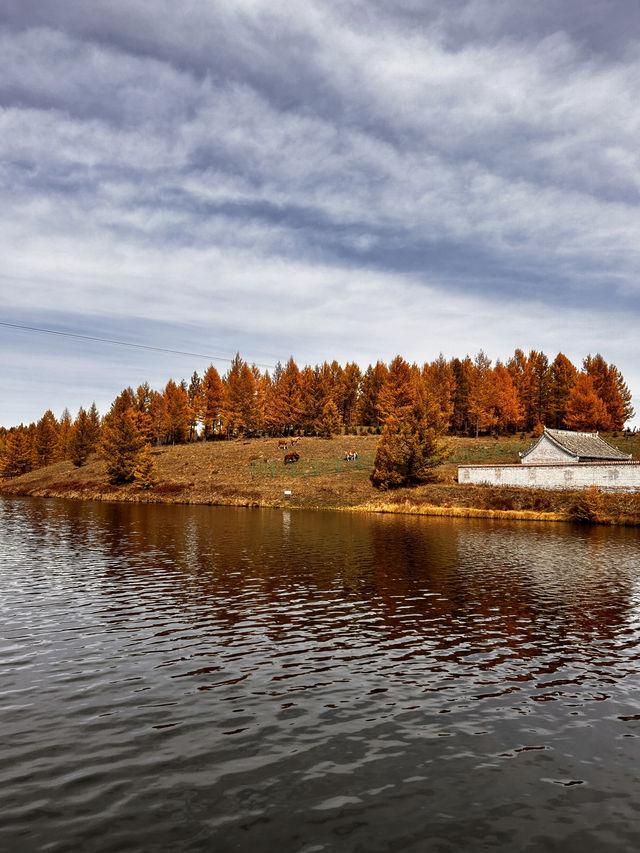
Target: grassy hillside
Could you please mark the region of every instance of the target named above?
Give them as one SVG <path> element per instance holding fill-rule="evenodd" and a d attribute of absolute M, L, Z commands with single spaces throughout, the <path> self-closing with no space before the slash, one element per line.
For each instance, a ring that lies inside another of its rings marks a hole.
<path fill-rule="evenodd" d="M 104 463 L 96 454 L 80 469 L 65 461 L 1 483 L 0 491 L 9 494 L 123 501 L 214 504 L 246 506 L 288 506 L 313 508 L 356 509 L 364 511 L 560 520 L 577 519 L 640 525 L 640 495 L 618 494 L 588 495 L 584 493 L 458 485 L 456 479 L 458 460 L 516 462 L 518 450 L 529 446 L 532 439 L 489 442 L 485 439 L 451 439 L 452 460 L 437 471 L 437 483 L 380 493 L 372 487 L 368 476 L 378 439 L 377 435 L 301 439 L 295 448 L 301 458 L 297 466 L 283 466 L 284 451 L 278 449 L 277 439 L 259 439 L 203 443 L 156 448 L 152 451 L 158 474 L 158 485 L 145 491 L 132 484 L 113 486 L 107 482 Z M 358 450 L 358 462 L 344 462 L 344 453 L 350 449 Z"/>

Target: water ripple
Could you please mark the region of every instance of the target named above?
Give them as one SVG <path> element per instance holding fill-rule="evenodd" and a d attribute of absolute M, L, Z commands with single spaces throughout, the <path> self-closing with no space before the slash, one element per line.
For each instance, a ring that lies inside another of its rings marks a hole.
<path fill-rule="evenodd" d="M 0 673 L 3 689 L 0 828 L 1 849 L 111 851 L 167 849 L 355 850 L 398 849 L 577 849 L 588 838 L 600 850 L 621 850 L 638 829 L 638 808 L 628 794 L 636 784 L 640 725 L 637 684 L 640 631 L 640 540 L 637 532 L 437 519 L 363 518 L 324 513 L 283 513 L 191 507 L 146 507 L 0 499 Z"/>

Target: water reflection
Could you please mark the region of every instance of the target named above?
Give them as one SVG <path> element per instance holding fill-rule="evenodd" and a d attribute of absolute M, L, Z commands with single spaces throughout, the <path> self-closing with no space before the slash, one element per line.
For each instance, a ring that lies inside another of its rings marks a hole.
<path fill-rule="evenodd" d="M 24 841 L 27 849 L 117 850 L 162 847 L 181 849 L 428 849 L 530 849 L 577 848 L 587 840 L 599 849 L 620 849 L 636 831 L 637 810 L 627 795 L 636 777 L 639 534 L 635 531 L 405 517 L 20 500 L 0 501 L 1 675 L 7 701 L 0 714 L 8 748 L 0 783 L 12 793 L 0 811 L 0 842 Z M 572 791 L 571 802 L 557 796 L 558 789 Z"/>

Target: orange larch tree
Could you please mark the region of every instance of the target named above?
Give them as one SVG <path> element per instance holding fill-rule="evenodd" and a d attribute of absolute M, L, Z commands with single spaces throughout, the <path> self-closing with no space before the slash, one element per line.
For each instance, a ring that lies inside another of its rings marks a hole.
<path fill-rule="evenodd" d="M 204 375 L 201 386 L 203 398 L 201 414 L 205 439 L 208 440 L 220 434 L 221 428 L 224 391 L 224 387 L 218 372 L 214 366 L 210 365 Z"/>
<path fill-rule="evenodd" d="M 626 421 L 633 416 L 633 409 L 631 405 L 631 395 L 623 380 L 622 376 L 615 365 L 608 365 L 601 354 L 594 356 L 589 355 L 584 359 L 583 366 L 586 373 L 591 377 L 595 391 L 605 405 L 611 421 L 611 428 L 621 429 Z"/>
<path fill-rule="evenodd" d="M 571 391 L 577 381 L 578 371 L 569 359 L 562 353 L 558 353 L 551 366 L 552 382 L 551 416 L 545 425 L 557 428 L 564 427 Z"/>
<path fill-rule="evenodd" d="M 37 422 L 34 437 L 34 463 L 36 467 L 46 466 L 55 461 L 57 457 L 58 447 L 58 432 L 59 426 L 57 421 L 51 410 L 47 410 L 40 420 Z"/>
<path fill-rule="evenodd" d="M 497 423 L 496 404 L 496 391 L 493 372 L 491 368 L 491 361 L 481 349 L 474 361 L 469 394 L 469 416 L 477 439 L 480 432 L 486 432 L 494 428 Z"/>
<path fill-rule="evenodd" d="M 416 392 L 414 376 L 411 365 L 398 355 L 393 360 L 389 366 L 385 381 L 380 391 L 378 403 L 380 414 L 380 420 L 384 425 L 391 417 L 401 421 L 410 415 L 413 408 Z"/>
<path fill-rule="evenodd" d="M 125 390 L 116 398 L 104 420 L 101 439 L 101 448 L 110 482 L 114 484 L 129 482 L 133 479 L 139 452 L 144 442 L 136 428 L 133 416 L 133 407 L 131 403 L 131 395 Z"/>
<path fill-rule="evenodd" d="M 69 456 L 74 466 L 79 467 L 85 463 L 89 455 L 94 450 L 96 437 L 94 428 L 90 418 L 84 408 L 80 407 L 72 428 L 71 435 L 69 441 Z"/>
<path fill-rule="evenodd" d="M 165 388 L 164 395 L 166 403 L 165 441 L 172 444 L 180 444 L 186 442 L 192 418 L 187 390 L 184 382 L 177 384 L 170 379 Z"/>
<path fill-rule="evenodd" d="M 437 359 L 429 364 L 425 364 L 422 371 L 424 385 L 428 396 L 437 406 L 439 413 L 439 420 L 444 430 L 448 430 L 451 425 L 454 410 L 455 382 L 455 375 L 451 364 L 446 361 L 441 352 Z"/>
<path fill-rule="evenodd" d="M 56 446 L 56 451 L 55 455 L 57 459 L 69 459 L 69 442 L 71 437 L 73 422 L 69 410 L 65 408 L 58 423 L 58 436 Z"/>
<path fill-rule="evenodd" d="M 33 469 L 33 441 L 28 429 L 22 425 L 11 429 L 6 433 L 4 454 L 2 460 L 2 476 L 9 477 L 19 476 Z"/>
<path fill-rule="evenodd" d="M 340 411 L 342 420 L 347 427 L 351 426 L 355 416 L 362 375 L 359 366 L 354 363 L 347 363 L 338 381 L 338 391 L 340 399 Z"/>
<path fill-rule="evenodd" d="M 151 420 L 151 429 L 152 439 L 157 446 L 163 444 L 167 441 L 168 419 L 168 412 L 167 401 L 165 395 L 156 391 L 152 391 L 150 395 L 149 408 L 149 416 Z M 148 435 L 145 431 L 142 435 L 144 440 L 148 440 Z"/>
<path fill-rule="evenodd" d="M 606 430 L 611 428 L 611 418 L 604 403 L 596 392 L 592 377 L 584 373 L 580 373 L 575 384 L 570 393 L 565 420 L 565 425 L 570 429 L 580 431 Z"/>
<path fill-rule="evenodd" d="M 387 378 L 388 370 L 384 362 L 378 361 L 375 366 L 369 365 L 362 378 L 358 406 L 358 420 L 364 426 L 380 428 L 381 420 L 381 414 L 379 406 L 380 392 Z"/>
<path fill-rule="evenodd" d="M 301 400 L 300 370 L 291 356 L 283 369 L 278 363 L 272 377 L 273 387 L 273 392 L 269 407 L 268 420 L 270 431 L 277 433 L 290 433 L 300 428 L 302 411 Z"/>
<path fill-rule="evenodd" d="M 245 383 L 243 375 L 243 368 L 246 364 L 237 352 L 223 380 L 224 391 L 222 405 L 222 421 L 224 430 L 228 438 L 244 431 L 245 427 L 244 418 L 244 410 L 245 402 L 243 398 L 245 391 Z"/>
<path fill-rule="evenodd" d="M 494 399 L 498 430 L 506 432 L 513 432 L 522 427 L 524 420 L 524 413 L 511 375 L 507 369 L 502 363 L 498 362 L 493 369 Z"/>
<path fill-rule="evenodd" d="M 319 368 L 314 369 L 309 366 L 305 366 L 300 372 L 299 381 L 300 406 L 299 411 L 300 428 L 305 434 L 309 434 L 313 432 L 315 428 L 315 424 L 321 416 L 322 411 L 319 401 L 319 393 L 318 389 L 319 383 L 318 376 Z"/>
<path fill-rule="evenodd" d="M 197 431 L 198 423 L 202 421 L 204 396 L 201 380 L 196 370 L 194 370 L 187 390 L 190 416 L 189 421 L 189 440 L 193 441 L 197 436 Z"/>
<path fill-rule="evenodd" d="M 471 359 L 468 355 L 462 360 L 455 358 L 451 362 L 451 367 L 455 380 L 455 387 L 454 391 L 452 425 L 455 432 L 468 433 L 470 426 L 470 414 L 469 410 L 471 385 L 474 366 Z"/>

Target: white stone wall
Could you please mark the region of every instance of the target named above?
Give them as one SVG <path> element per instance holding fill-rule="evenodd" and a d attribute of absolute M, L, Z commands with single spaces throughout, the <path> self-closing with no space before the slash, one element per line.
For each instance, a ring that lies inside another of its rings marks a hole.
<path fill-rule="evenodd" d="M 492 465 L 461 465 L 458 469 L 458 481 L 462 484 L 478 484 L 512 486 L 523 488 L 559 489 L 572 490 L 596 486 L 602 490 L 621 491 L 640 491 L 640 463 L 626 463 L 595 463 Z"/>

